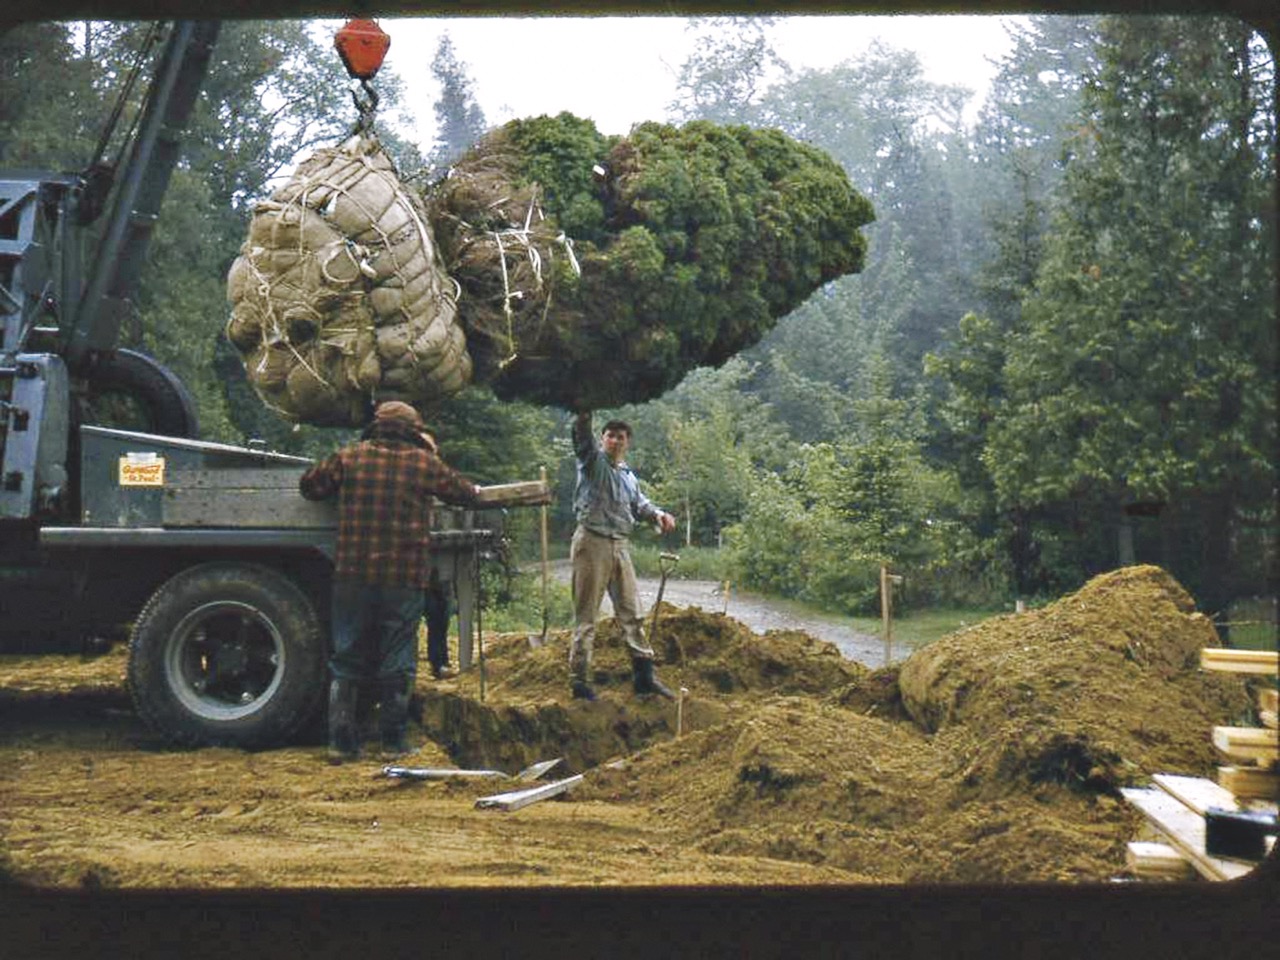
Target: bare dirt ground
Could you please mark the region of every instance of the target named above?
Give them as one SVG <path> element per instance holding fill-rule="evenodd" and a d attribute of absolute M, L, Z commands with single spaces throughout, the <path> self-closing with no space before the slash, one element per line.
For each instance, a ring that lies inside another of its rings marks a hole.
<path fill-rule="evenodd" d="M 690 692 L 683 704 L 633 694 L 615 625 L 606 620 L 598 648 L 598 702 L 573 701 L 565 691 L 565 632 L 534 648 L 525 636 L 486 635 L 484 667 L 442 684 L 420 679 L 419 751 L 401 764 L 518 770 L 538 760 L 563 758 L 546 779 L 582 774 L 583 781 L 563 796 L 510 812 L 477 808 L 477 799 L 510 787 L 501 781 L 408 782 L 386 778 L 377 758 L 330 768 L 320 739 L 253 753 L 219 748 L 174 749 L 136 718 L 126 689 L 124 649 L 95 658 L 0 656 L 0 875 L 26 885 L 66 888 L 263 888 L 685 886 L 757 887 L 1037 881 L 1090 882 L 1125 877 L 1124 846 L 1138 835 L 1141 817 L 1118 798 L 1117 788 L 1162 771 L 1211 777 L 1216 763 L 1209 735 L 1214 724 L 1249 722 L 1248 682 L 1198 670 L 1198 651 L 1217 637 L 1180 587 L 1155 567 L 1110 573 L 1043 611 L 995 619 L 945 638 L 890 668 L 870 670 L 824 640 L 796 630 L 754 631 L 717 606 L 675 607 L 686 596 L 668 582 L 656 645 L 663 679 Z"/>

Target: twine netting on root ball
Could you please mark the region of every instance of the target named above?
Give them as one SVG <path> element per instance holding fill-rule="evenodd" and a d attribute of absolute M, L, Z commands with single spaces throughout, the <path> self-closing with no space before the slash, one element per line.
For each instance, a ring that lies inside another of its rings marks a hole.
<path fill-rule="evenodd" d="M 866 242 L 859 229 L 874 219 L 872 208 L 830 156 L 779 132 L 695 121 L 680 127 L 641 123 L 626 137 L 603 137 L 590 121 L 564 114 L 510 122 L 486 135 L 425 198 L 446 268 L 462 289 L 458 307 L 479 381 L 489 383 L 499 397 L 573 409 L 602 408 L 657 398 L 698 366 L 717 366 L 755 342 L 824 283 L 862 269 Z"/>
<path fill-rule="evenodd" d="M 248 378 L 265 404 L 290 421 L 353 427 L 366 421 L 371 401 L 396 398 L 419 404 L 453 395 L 471 380 L 465 335 L 456 318 L 456 288 L 439 263 L 427 218 L 418 197 L 401 184 L 393 165 L 375 137 L 353 136 L 336 148 L 321 149 L 299 166 L 287 183 L 255 207 L 248 236 L 228 275 L 228 298 L 233 306 L 226 333 L 242 356 Z"/>

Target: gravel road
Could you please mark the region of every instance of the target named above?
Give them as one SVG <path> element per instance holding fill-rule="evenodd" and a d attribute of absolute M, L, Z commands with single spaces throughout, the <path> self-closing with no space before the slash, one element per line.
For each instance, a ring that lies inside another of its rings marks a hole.
<path fill-rule="evenodd" d="M 714 581 L 677 579 L 673 577 L 668 579 L 663 592 L 663 601 L 677 607 L 699 607 L 708 612 L 725 613 L 760 634 L 773 630 L 798 630 L 833 644 L 849 659 L 873 668 L 884 665 L 884 646 L 881 637 L 856 631 L 835 617 L 808 617 L 797 614 L 767 599 L 731 589 L 727 605 L 721 584 Z M 638 579 L 639 605 L 647 616 L 658 593 L 659 579 L 642 577 Z M 568 561 L 558 561 L 551 564 L 553 576 L 565 583 L 569 582 L 570 568 Z M 612 606 L 607 595 L 601 608 L 604 615 L 612 615 Z"/>

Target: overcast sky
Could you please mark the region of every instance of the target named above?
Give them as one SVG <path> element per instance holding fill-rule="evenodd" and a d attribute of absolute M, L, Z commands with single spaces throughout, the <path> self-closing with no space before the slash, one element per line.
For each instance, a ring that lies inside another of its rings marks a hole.
<path fill-rule="evenodd" d="M 418 122 L 418 140 L 426 147 L 433 138 L 437 87 L 429 71 L 440 34 L 449 32 L 456 55 L 474 81 L 476 98 L 489 124 L 564 111 L 592 120 L 603 134 L 625 134 L 635 122 L 666 119 L 666 106 L 674 96 L 676 74 L 694 44 L 683 17 L 525 17 L 380 19 L 380 25 L 392 38 L 386 66 L 406 80 Z M 827 67 L 862 54 L 874 38 L 893 48 L 913 50 L 920 56 L 926 80 L 964 86 L 975 91 L 974 111 L 995 71 L 990 62 L 1011 48 L 1004 25 L 1023 18 L 1003 16 L 933 16 L 806 16 L 779 18 L 772 35 L 777 52 L 794 67 Z"/>

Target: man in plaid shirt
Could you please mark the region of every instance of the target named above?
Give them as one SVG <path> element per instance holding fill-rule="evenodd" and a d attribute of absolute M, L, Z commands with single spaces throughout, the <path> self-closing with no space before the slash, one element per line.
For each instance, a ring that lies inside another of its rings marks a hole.
<path fill-rule="evenodd" d="M 333 651 L 330 660 L 329 721 L 329 758 L 334 764 L 358 758 L 360 747 L 355 718 L 359 681 L 376 680 L 381 702 L 379 732 L 385 759 L 407 752 L 406 736 L 410 696 L 416 673 L 417 635 L 430 568 L 428 552 L 431 496 L 462 505 L 473 502 L 480 488 L 441 460 L 418 411 L 400 400 L 380 403 L 362 437 L 306 470 L 299 483 L 302 495 L 311 500 L 338 499 L 338 527 L 332 594 Z"/>

